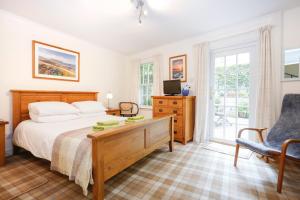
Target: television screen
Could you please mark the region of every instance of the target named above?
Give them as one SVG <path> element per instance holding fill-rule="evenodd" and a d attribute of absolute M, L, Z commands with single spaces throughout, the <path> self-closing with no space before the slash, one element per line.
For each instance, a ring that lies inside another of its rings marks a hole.
<path fill-rule="evenodd" d="M 163 81 L 164 94 L 168 95 L 172 95 L 181 94 L 181 81 L 179 80 L 167 80 Z"/>

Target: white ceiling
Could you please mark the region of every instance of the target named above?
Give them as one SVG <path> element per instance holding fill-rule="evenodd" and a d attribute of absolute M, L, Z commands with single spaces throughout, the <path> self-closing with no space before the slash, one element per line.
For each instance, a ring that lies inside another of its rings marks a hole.
<path fill-rule="evenodd" d="M 6 10 L 30 19 L 37 22 L 56 29 L 73 35 L 103 47 L 118 51 L 125 54 L 130 54 L 168 43 L 187 38 L 225 26 L 230 25 L 279 10 L 300 6 L 300 0 L 147 0 L 148 11 L 149 15 L 143 21 L 142 25 L 138 24 L 134 7 L 130 0 L 0 0 L 0 9 Z"/>

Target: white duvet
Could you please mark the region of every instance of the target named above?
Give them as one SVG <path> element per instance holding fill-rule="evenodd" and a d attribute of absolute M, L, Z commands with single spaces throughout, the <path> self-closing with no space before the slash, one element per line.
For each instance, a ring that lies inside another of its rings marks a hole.
<path fill-rule="evenodd" d="M 123 122 L 126 118 L 107 115 L 103 114 L 92 117 L 84 117 L 77 119 L 59 122 L 43 123 L 38 123 L 31 120 L 27 120 L 20 123 L 15 130 L 13 137 L 13 143 L 18 146 L 23 148 L 31 152 L 34 156 L 45 159 L 51 161 L 52 149 L 55 140 L 57 136 L 68 131 L 74 130 L 87 127 L 90 127 L 96 124 L 96 122 L 105 120 L 116 119 Z"/>

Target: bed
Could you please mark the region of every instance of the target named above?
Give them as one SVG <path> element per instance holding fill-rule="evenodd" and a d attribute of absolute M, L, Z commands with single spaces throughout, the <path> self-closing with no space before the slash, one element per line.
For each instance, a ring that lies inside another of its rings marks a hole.
<path fill-rule="evenodd" d="M 173 133 L 174 127 L 174 116 L 166 116 L 166 117 L 150 119 L 135 123 L 125 125 L 115 128 L 98 132 L 90 132 L 87 136 L 91 141 L 92 156 L 93 186 L 93 199 L 104 199 L 104 182 L 113 176 L 130 166 L 134 163 L 167 143 L 169 144 L 169 150 L 172 151 L 174 135 Z M 51 161 L 51 153 L 54 140 L 60 133 L 74 129 L 79 129 L 84 127 L 91 126 L 97 121 L 105 119 L 118 118 L 111 116 L 96 116 L 88 118 L 56 123 L 55 125 L 51 124 L 38 124 L 29 120 L 28 108 L 28 104 L 33 102 L 48 101 L 60 101 L 70 103 L 78 101 L 85 101 L 89 100 L 96 101 L 98 96 L 97 92 L 83 92 L 51 91 L 12 90 L 13 120 L 13 127 L 17 135 L 14 135 L 14 144 L 28 150 L 37 157 L 49 160 Z M 117 119 L 122 121 L 122 117 Z"/>

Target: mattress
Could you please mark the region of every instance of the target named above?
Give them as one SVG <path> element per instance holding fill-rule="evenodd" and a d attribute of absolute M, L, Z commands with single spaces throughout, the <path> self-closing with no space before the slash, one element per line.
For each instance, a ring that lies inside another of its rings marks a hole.
<path fill-rule="evenodd" d="M 126 118 L 114 116 L 103 114 L 92 117 L 84 117 L 77 119 L 59 122 L 43 123 L 38 123 L 31 120 L 27 120 L 20 123 L 17 127 L 14 132 L 13 139 L 13 143 L 17 146 L 21 147 L 31 152 L 36 157 L 45 159 L 51 161 L 52 150 L 55 139 L 61 134 L 69 131 L 92 126 L 96 124 L 96 122 L 106 120 L 110 120 L 112 119 L 120 121 L 124 121 Z"/>

